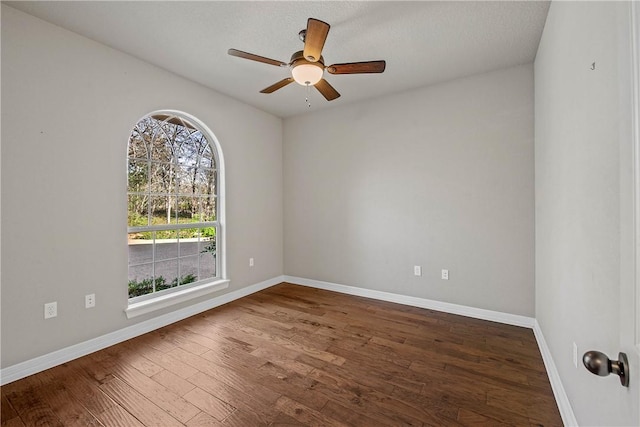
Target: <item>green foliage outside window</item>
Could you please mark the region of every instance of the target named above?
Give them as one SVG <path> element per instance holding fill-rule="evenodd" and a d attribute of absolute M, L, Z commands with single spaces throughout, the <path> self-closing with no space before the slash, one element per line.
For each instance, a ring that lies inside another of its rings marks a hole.
<path fill-rule="evenodd" d="M 153 279 L 149 278 L 141 281 L 131 280 L 128 283 L 129 298 L 147 294 L 153 292 Z M 159 291 L 186 284 L 195 282 L 197 277 L 192 274 L 189 274 L 182 277 L 178 284 L 178 278 L 176 278 L 168 284 L 166 280 L 162 275 L 155 278 L 156 292 Z"/>

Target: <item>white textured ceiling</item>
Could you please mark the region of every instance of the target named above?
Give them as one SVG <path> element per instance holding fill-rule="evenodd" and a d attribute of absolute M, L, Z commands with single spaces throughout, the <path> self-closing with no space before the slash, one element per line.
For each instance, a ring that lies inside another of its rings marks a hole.
<path fill-rule="evenodd" d="M 448 2 L 416 2 L 264 1 L 254 2 L 236 1 L 160 2 L 150 1 L 104 2 L 100 1 L 5 2 L 11 6 L 156 65 L 273 114 L 284 117 L 404 91 L 461 77 L 534 61 L 549 5 L 548 1 Z M 310 96 L 311 110 L 305 104 L 305 88 L 293 83 L 271 94 L 260 94 L 260 90 L 288 76 L 290 70 L 227 55 L 227 49 L 233 48 L 288 62 L 292 53 L 303 48 L 298 34 L 310 16 L 328 22 L 331 27 L 323 52 L 326 64 L 385 59 L 388 65 L 384 74 L 335 75 L 325 74 L 326 78 L 343 96 L 328 103 L 315 89 Z"/>

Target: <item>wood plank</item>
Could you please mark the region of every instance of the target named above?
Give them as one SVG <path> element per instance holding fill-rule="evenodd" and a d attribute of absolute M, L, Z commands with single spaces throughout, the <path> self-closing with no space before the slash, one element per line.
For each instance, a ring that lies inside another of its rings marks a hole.
<path fill-rule="evenodd" d="M 114 358 L 112 356 L 106 357 L 99 357 L 105 353 L 97 352 L 73 361 L 71 366 L 73 366 L 79 376 L 83 377 L 88 380 L 91 384 L 101 384 L 109 381 L 113 379 L 112 369 L 115 364 Z"/>
<path fill-rule="evenodd" d="M 314 389 L 316 384 L 314 380 L 294 372 L 288 371 L 279 366 L 275 365 L 268 361 L 261 369 L 261 373 L 265 373 L 265 375 L 260 377 L 257 381 L 265 387 L 270 389 L 282 395 L 287 395 L 298 399 L 314 410 L 320 410 L 327 402 L 328 398 Z"/>
<path fill-rule="evenodd" d="M 228 403 L 224 402 L 213 395 L 197 387 L 185 394 L 184 398 L 192 404 L 199 408 L 203 412 L 207 413 L 219 421 L 223 420 L 236 409 Z"/>
<path fill-rule="evenodd" d="M 312 372 L 313 376 L 318 382 L 312 386 L 313 390 L 323 394 L 328 397 L 330 401 L 340 402 L 344 406 L 355 413 L 373 417 L 378 420 L 380 424 L 393 425 L 421 425 L 421 422 L 411 417 L 407 417 L 402 414 L 396 414 L 389 411 L 382 405 L 378 403 L 381 395 L 388 396 L 389 400 L 393 400 L 392 393 L 394 387 L 390 385 L 387 392 L 381 393 L 379 387 L 369 387 L 359 383 L 353 378 L 360 378 L 357 374 L 347 379 L 332 375 L 319 368 Z M 346 369 L 329 364 L 324 365 L 332 369 Z M 327 403 L 322 409 L 326 408 Z"/>
<path fill-rule="evenodd" d="M 24 424 L 31 426 L 65 426 L 53 410 L 46 402 L 44 396 L 44 389 L 46 386 L 32 387 L 27 388 L 19 392 L 11 392 L 6 395 L 11 405 L 19 415 Z"/>
<path fill-rule="evenodd" d="M 341 367 L 323 363 L 319 363 L 304 354 L 297 359 L 303 362 L 311 364 L 316 368 L 310 372 L 309 376 L 324 383 L 329 384 L 333 383 L 342 388 L 348 390 L 352 390 L 357 395 L 363 387 L 380 390 L 384 393 L 390 394 L 394 390 L 394 385 L 379 377 L 372 375 L 361 375 L 361 370 L 356 366 L 352 367 Z"/>
<path fill-rule="evenodd" d="M 105 426 L 112 427 L 141 427 L 145 426 L 141 422 L 125 409 L 118 405 L 114 405 L 100 413 L 97 416 Z"/>
<path fill-rule="evenodd" d="M 329 418 L 341 421 L 350 426 L 357 427 L 386 426 L 393 426 L 394 424 L 389 422 L 381 417 L 376 417 L 372 414 L 366 414 L 366 411 L 355 411 L 351 408 L 342 405 L 330 399 L 320 412 Z"/>
<path fill-rule="evenodd" d="M 146 397 L 118 378 L 114 379 L 105 383 L 100 385 L 100 388 L 123 408 L 133 416 L 147 426 L 164 426 L 169 427 L 183 425 L 179 421 L 170 415 L 152 401 L 153 397 Z"/>
<path fill-rule="evenodd" d="M 274 420 L 270 425 L 270 427 L 300 427 L 302 424 L 295 419 L 281 412 L 279 412 L 277 416 Z"/>
<path fill-rule="evenodd" d="M 463 425 L 470 426 L 479 426 L 483 425 L 500 426 L 509 426 L 509 424 L 506 424 L 499 421 L 478 413 L 468 409 L 460 409 L 457 420 Z"/>
<path fill-rule="evenodd" d="M 126 360 L 126 362 L 139 371 L 145 375 L 151 377 L 156 374 L 164 370 L 163 368 L 142 355 L 136 354 L 135 357 L 130 358 L 130 360 Z"/>
<path fill-rule="evenodd" d="M 424 415 L 420 415 L 420 419 L 429 425 L 442 425 L 453 426 L 458 425 L 457 419 L 459 411 L 457 405 L 452 401 L 443 396 L 438 395 L 434 396 L 431 394 L 415 393 L 397 386 L 392 395 L 396 399 L 410 406 L 419 411 L 424 411 Z"/>
<path fill-rule="evenodd" d="M 195 354 L 199 355 L 209 350 L 209 348 L 201 344 L 189 339 L 185 338 L 177 327 L 172 325 L 172 328 L 165 331 L 155 331 L 150 334 L 156 334 L 162 338 L 165 342 L 173 344 L 178 348 L 180 348 Z"/>
<path fill-rule="evenodd" d="M 253 414 L 254 418 L 260 423 L 268 424 L 278 415 L 274 405 L 280 394 L 273 394 L 255 393 L 247 394 L 229 385 L 219 381 L 203 373 L 198 373 L 189 380 L 199 387 L 244 412 Z"/>
<path fill-rule="evenodd" d="M 4 427 L 25 427 L 25 425 L 19 417 L 14 417 L 16 418 L 6 419 L 2 419 L 1 425 Z"/>
<path fill-rule="evenodd" d="M 150 360 L 154 363 L 168 371 L 173 373 L 181 378 L 185 379 L 193 375 L 198 372 L 198 369 L 191 366 L 176 358 L 171 354 L 157 350 L 155 347 L 148 346 L 142 346 L 139 351 L 142 356 Z M 170 350 L 173 351 L 179 348 L 175 347 Z"/>
<path fill-rule="evenodd" d="M 240 409 L 238 409 L 226 418 L 223 423 L 223 426 L 234 427 L 265 427 L 271 425 L 270 423 L 268 424 L 256 417 L 255 413 L 251 412 L 246 412 Z"/>
<path fill-rule="evenodd" d="M 153 402 L 179 421 L 183 423 L 194 417 L 199 412 L 198 408 L 191 403 L 185 398 L 183 398 L 152 379 L 143 374 L 132 366 L 128 365 L 122 365 L 117 367 L 114 373 L 117 377 L 142 395 L 153 397 Z"/>
<path fill-rule="evenodd" d="M 289 349 L 300 353 L 304 353 L 321 360 L 338 365 L 342 365 L 345 361 L 345 359 L 332 353 L 320 350 L 314 347 L 306 346 L 295 342 L 285 337 L 264 332 L 251 327 L 240 327 L 238 331 L 286 349 Z"/>
<path fill-rule="evenodd" d="M 14 418 L 19 417 L 18 413 L 13 407 L 10 403 L 6 396 L 2 393 L 1 399 L 0 414 L 2 422 L 3 423 Z"/>
<path fill-rule="evenodd" d="M 487 405 L 499 408 L 504 408 L 510 411 L 527 418 L 533 415 L 539 418 L 544 417 L 544 413 L 542 413 L 536 408 L 547 407 L 555 402 L 551 396 L 521 391 L 498 389 L 494 389 L 487 392 Z"/>
<path fill-rule="evenodd" d="M 67 384 L 60 382 L 54 382 L 42 390 L 40 394 L 45 402 L 50 406 L 56 415 L 65 426 L 80 426 L 95 425 L 93 426 L 103 425 L 95 416 L 81 404 L 77 400 L 67 389 Z"/>
<path fill-rule="evenodd" d="M 222 427 L 223 425 L 222 423 L 210 415 L 204 412 L 200 412 L 200 413 L 186 423 L 186 426 L 191 427 Z"/>
<path fill-rule="evenodd" d="M 283 395 L 276 403 L 276 407 L 281 411 L 292 418 L 293 418 L 305 425 L 331 426 L 340 427 L 347 427 L 348 425 L 341 422 L 325 416 L 325 415 Z"/>
<path fill-rule="evenodd" d="M 81 366 L 73 360 L 72 362 L 56 367 L 56 380 L 63 383 L 68 392 L 87 410 L 94 414 L 98 414 L 106 410 L 115 406 L 115 402 L 103 393 L 97 386 L 99 383 L 90 379 L 90 375 L 82 370 Z"/>
<path fill-rule="evenodd" d="M 187 393 L 195 388 L 193 384 L 188 381 L 183 379 L 175 374 L 167 370 L 163 370 L 150 378 L 173 392 L 179 396 L 183 396 Z"/>
<path fill-rule="evenodd" d="M 171 354 L 183 361 L 191 366 L 199 368 L 199 373 L 203 373 L 219 381 L 237 389 L 249 395 L 258 394 L 269 396 L 273 393 L 257 381 L 258 376 L 256 372 L 243 370 L 237 371 L 228 367 L 218 365 L 207 360 L 201 357 L 179 349 L 175 349 Z"/>

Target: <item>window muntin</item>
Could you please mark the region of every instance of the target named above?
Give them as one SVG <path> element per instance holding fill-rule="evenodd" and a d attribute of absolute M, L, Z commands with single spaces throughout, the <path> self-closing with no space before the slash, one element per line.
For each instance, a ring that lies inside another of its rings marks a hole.
<path fill-rule="evenodd" d="M 129 137 L 128 158 L 128 205 L 129 293 L 130 303 L 140 301 L 212 281 L 221 278 L 220 257 L 217 252 L 221 226 L 219 219 L 219 171 L 216 148 L 200 128 L 186 118 L 176 114 L 154 114 L 144 118 L 137 123 Z"/>

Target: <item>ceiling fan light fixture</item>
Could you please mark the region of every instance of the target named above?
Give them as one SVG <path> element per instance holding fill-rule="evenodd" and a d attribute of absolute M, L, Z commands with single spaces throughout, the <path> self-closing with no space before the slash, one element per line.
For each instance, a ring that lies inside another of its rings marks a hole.
<path fill-rule="evenodd" d="M 322 79 L 323 75 L 324 67 L 318 63 L 310 63 L 306 62 L 295 65 L 291 70 L 293 79 L 299 84 L 305 86 L 310 85 L 314 85 Z"/>
<path fill-rule="evenodd" d="M 348 74 L 381 73 L 385 70 L 386 63 L 384 60 L 335 64 L 325 67 L 322 52 L 330 27 L 327 23 L 310 17 L 307 22 L 307 28 L 302 30 L 299 35 L 304 44 L 304 49 L 293 53 L 290 62 L 286 63 L 235 49 L 229 49 L 227 54 L 234 56 L 276 66 L 289 68 L 291 75 L 263 89 L 260 93 L 270 94 L 294 82 L 306 87 L 307 95 L 307 103 L 310 107 L 308 97 L 310 93 L 310 86 L 314 86 L 327 101 L 331 101 L 340 97 L 340 93 L 335 90 L 328 81 L 322 78 L 325 69 L 331 74 Z"/>

